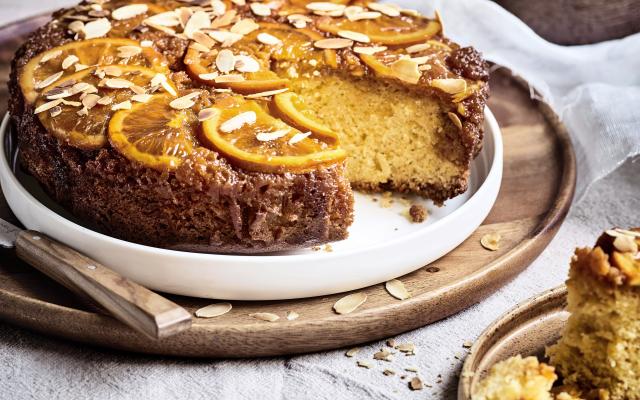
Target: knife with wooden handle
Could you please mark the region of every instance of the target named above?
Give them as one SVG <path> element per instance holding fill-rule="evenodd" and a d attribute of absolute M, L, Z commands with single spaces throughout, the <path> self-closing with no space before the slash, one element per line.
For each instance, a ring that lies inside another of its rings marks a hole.
<path fill-rule="evenodd" d="M 103 307 L 113 316 L 134 329 L 154 339 L 164 338 L 176 334 L 189 328 L 192 321 L 191 316 L 184 308 L 120 275 L 77 251 L 38 232 L 20 229 L 0 218 L 0 247 L 9 248 L 15 247 L 18 257 L 71 290 L 81 295 L 88 297 Z"/>

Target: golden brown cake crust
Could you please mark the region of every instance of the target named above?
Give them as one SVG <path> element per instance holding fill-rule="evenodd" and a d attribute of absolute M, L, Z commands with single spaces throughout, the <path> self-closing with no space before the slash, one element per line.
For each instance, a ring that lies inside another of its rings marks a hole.
<path fill-rule="evenodd" d="M 9 107 L 13 125 L 17 132 L 22 166 L 39 180 L 55 200 L 102 232 L 130 241 L 161 247 L 209 252 L 231 252 L 248 253 L 276 251 L 346 239 L 353 216 L 353 195 L 344 174 L 344 163 L 302 174 L 270 174 L 245 171 L 233 165 L 214 151 L 202 149 L 189 156 L 182 167 L 169 173 L 143 167 L 130 161 L 110 147 L 92 151 L 82 151 L 58 141 L 47 132 L 34 114 L 34 107 L 25 101 L 18 83 L 19 69 L 38 53 L 74 40 L 61 16 L 69 10 L 60 10 L 50 23 L 35 32 L 16 53 L 9 84 L 11 99 Z M 452 102 L 450 94 L 420 84 L 426 95 L 438 96 L 444 105 L 454 113 L 464 108 L 459 134 L 467 155 L 463 161 L 467 169 L 482 147 L 483 112 L 488 94 L 488 67 L 478 52 L 471 48 L 461 48 L 438 34 L 434 39 L 449 47 L 450 51 L 424 79 L 455 77 L 479 83 L 478 89 L 458 102 Z M 199 89 L 205 91 L 209 88 L 189 78 L 182 62 L 189 41 L 152 30 L 134 30 L 126 36 L 136 40 L 152 40 L 155 49 L 166 57 L 173 72 L 172 78 L 180 89 Z M 468 173 L 446 187 L 430 184 L 389 184 L 373 187 L 355 185 L 361 189 L 420 193 L 438 203 L 466 191 L 468 182 Z M 354 67 L 353 61 L 358 59 L 350 49 L 337 50 L 338 69 L 349 71 L 356 68 L 372 79 L 380 79 L 364 63 Z M 205 174 L 197 173 L 190 166 L 204 162 L 208 167 Z M 239 15 L 250 16 L 249 5 L 236 8 Z M 286 23 L 286 17 L 269 17 L 262 20 Z"/>

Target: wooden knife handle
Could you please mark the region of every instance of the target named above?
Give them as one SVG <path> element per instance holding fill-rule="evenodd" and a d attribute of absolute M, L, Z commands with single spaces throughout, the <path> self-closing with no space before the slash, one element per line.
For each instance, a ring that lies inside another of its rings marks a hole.
<path fill-rule="evenodd" d="M 63 244 L 56 241 L 39 232 L 23 231 L 18 236 L 16 243 L 16 250 L 19 257 L 42 272 L 73 291 L 89 297 L 109 311 L 115 317 L 132 328 L 154 339 L 170 336 L 189 328 L 192 322 L 191 315 L 183 308 L 163 297 L 135 283 Z"/>

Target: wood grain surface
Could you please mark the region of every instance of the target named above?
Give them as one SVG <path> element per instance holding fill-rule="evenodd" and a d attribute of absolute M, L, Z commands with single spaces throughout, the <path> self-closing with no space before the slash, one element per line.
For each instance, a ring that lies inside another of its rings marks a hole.
<path fill-rule="evenodd" d="M 227 314 L 211 319 L 195 318 L 192 328 L 169 338 L 153 342 L 112 318 L 94 310 L 69 292 L 18 260 L 12 252 L 0 252 L 0 319 L 25 327 L 68 339 L 136 352 L 202 357 L 245 357 L 290 354 L 338 348 L 388 337 L 425 325 L 455 313 L 481 300 L 512 279 L 535 259 L 554 236 L 570 207 L 575 185 L 575 158 L 567 132 L 547 105 L 533 98 L 529 87 L 505 69 L 494 68 L 491 79 L 492 96 L 490 106 L 502 128 L 504 141 L 504 178 L 497 202 L 482 226 L 459 247 L 441 259 L 401 278 L 413 297 L 400 301 L 389 295 L 382 284 L 363 289 L 368 296 L 367 301 L 352 314 L 338 315 L 331 308 L 342 295 L 279 302 L 233 302 L 233 309 Z M 20 29 L 13 27 L 0 29 L 1 69 L 5 75 L 10 52 L 5 49 L 21 41 L 14 36 L 25 33 L 43 21 L 37 18 L 23 23 Z M 485 233 L 501 233 L 500 249 L 494 252 L 483 249 L 479 240 Z M 168 297 L 191 312 L 213 301 L 175 296 Z M 275 313 L 281 317 L 277 322 L 262 321 L 249 316 L 259 312 Z M 0 197 L 0 217 L 16 222 L 4 200 Z M 284 316 L 290 310 L 301 315 L 297 320 L 289 321 Z"/>

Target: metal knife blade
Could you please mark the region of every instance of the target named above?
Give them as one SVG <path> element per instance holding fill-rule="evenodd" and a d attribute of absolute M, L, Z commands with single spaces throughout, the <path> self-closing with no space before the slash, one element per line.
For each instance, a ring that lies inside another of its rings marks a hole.
<path fill-rule="evenodd" d="M 5 248 L 11 248 L 15 247 L 15 241 L 16 243 L 18 233 L 23 230 L 8 222 L 0 218 L 0 247 Z"/>

